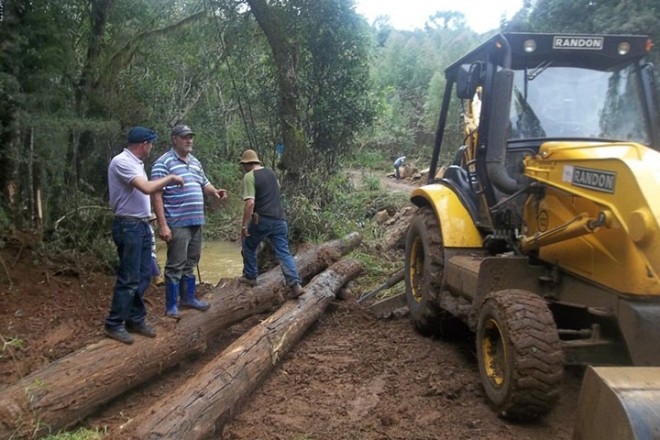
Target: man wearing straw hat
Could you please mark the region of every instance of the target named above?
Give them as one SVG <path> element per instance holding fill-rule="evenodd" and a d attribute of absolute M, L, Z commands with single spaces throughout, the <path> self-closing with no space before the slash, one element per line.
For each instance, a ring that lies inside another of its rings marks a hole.
<path fill-rule="evenodd" d="M 287 285 L 290 287 L 289 298 L 294 299 L 305 293 L 293 258 L 289 250 L 288 241 L 288 223 L 281 203 L 279 182 L 273 170 L 262 166 L 257 154 L 254 150 L 248 149 L 241 154 L 240 163 L 246 173 L 243 179 L 243 198 L 245 202 L 241 231 L 241 237 L 243 260 L 243 276 L 239 278 L 240 282 L 252 286 L 257 285 L 258 270 L 257 265 L 257 248 L 264 239 L 268 238 L 275 255 L 279 262 Z"/>

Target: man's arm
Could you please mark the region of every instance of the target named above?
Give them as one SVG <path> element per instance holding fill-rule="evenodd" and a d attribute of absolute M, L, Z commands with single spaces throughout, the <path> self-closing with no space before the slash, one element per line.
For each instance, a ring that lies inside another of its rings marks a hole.
<path fill-rule="evenodd" d="M 242 220 L 241 235 L 241 239 L 249 235 L 248 233 L 247 226 L 249 223 L 252 216 L 254 210 L 255 200 L 254 198 L 249 198 L 245 200 L 243 216 Z"/>
<path fill-rule="evenodd" d="M 171 174 L 155 180 L 148 181 L 143 176 L 137 176 L 130 181 L 130 184 L 145 194 L 153 194 L 162 190 L 166 186 L 171 185 L 184 186 L 184 181 L 182 177 L 174 174 Z"/>
<path fill-rule="evenodd" d="M 159 235 L 163 240 L 168 241 L 171 239 L 171 231 L 166 222 L 164 214 L 164 210 L 162 196 L 162 190 L 164 187 L 172 184 L 180 186 L 184 186 L 184 181 L 182 177 L 174 174 L 170 174 L 166 176 L 155 180 L 148 181 L 140 175 L 131 180 L 130 184 L 145 194 L 151 194 L 152 202 L 159 226 Z"/>
<path fill-rule="evenodd" d="M 227 193 L 225 189 L 217 189 L 210 183 L 207 184 L 207 185 L 203 187 L 203 193 L 208 196 L 223 200 L 227 198 Z"/>

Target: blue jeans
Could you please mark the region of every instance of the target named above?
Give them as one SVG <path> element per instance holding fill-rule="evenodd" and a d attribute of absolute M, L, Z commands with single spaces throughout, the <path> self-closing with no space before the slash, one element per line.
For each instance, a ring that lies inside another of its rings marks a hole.
<path fill-rule="evenodd" d="M 171 283 L 178 284 L 182 277 L 193 277 L 195 268 L 199 262 L 201 256 L 202 238 L 202 228 L 200 224 L 195 226 L 177 227 L 171 227 L 172 238 L 167 244 L 167 258 L 164 273 L 166 281 Z"/>
<path fill-rule="evenodd" d="M 277 219 L 261 216 L 258 226 L 250 222 L 248 229 L 249 235 L 244 239 L 243 246 L 243 277 L 250 279 L 256 279 L 258 274 L 257 261 L 257 249 L 259 245 L 264 239 L 268 238 L 276 257 L 280 264 L 287 285 L 292 285 L 301 282 L 294 260 L 290 253 L 288 245 L 288 225 L 286 220 Z"/>
<path fill-rule="evenodd" d="M 123 327 L 127 321 L 137 325 L 143 324 L 147 313 L 143 298 L 144 294 L 150 283 L 151 244 L 152 234 L 148 223 L 139 221 L 115 219 L 112 228 L 112 236 L 117 248 L 119 259 L 119 265 L 116 272 L 116 279 L 110 312 L 105 321 L 106 328 L 117 329 Z"/>

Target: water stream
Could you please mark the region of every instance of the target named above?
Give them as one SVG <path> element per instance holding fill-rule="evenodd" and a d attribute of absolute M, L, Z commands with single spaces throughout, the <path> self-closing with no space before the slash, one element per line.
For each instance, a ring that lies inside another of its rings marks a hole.
<path fill-rule="evenodd" d="M 195 276 L 197 276 L 199 281 L 215 285 L 222 278 L 231 278 L 240 276 L 242 272 L 242 258 L 240 252 L 240 246 L 236 243 L 221 241 L 215 241 L 205 240 L 203 243 L 201 258 L 199 265 L 199 274 L 195 271 Z M 157 258 L 162 272 L 164 269 L 166 259 L 167 247 L 166 243 L 157 239 Z"/>

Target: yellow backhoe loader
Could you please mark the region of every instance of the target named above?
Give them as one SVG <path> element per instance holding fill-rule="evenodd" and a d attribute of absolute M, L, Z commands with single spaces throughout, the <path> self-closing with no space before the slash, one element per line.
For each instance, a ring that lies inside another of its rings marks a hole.
<path fill-rule="evenodd" d="M 450 334 L 460 321 L 475 333 L 479 373 L 487 396 L 497 412 L 510 419 L 533 420 L 548 412 L 555 404 L 566 364 L 660 366 L 660 129 L 654 67 L 647 60 L 652 42 L 645 36 L 506 33 L 493 37 L 445 69 L 445 90 L 427 184 L 412 191 L 411 200 L 419 208 L 406 238 L 405 275 L 407 300 L 413 325 L 422 333 Z M 463 139 L 450 145 L 444 138 L 454 95 L 460 108 Z M 453 162 L 439 174 L 440 154 L 453 156 Z M 643 373 L 660 381 L 660 368 Z M 660 424 L 660 415 L 650 423 Z"/>

